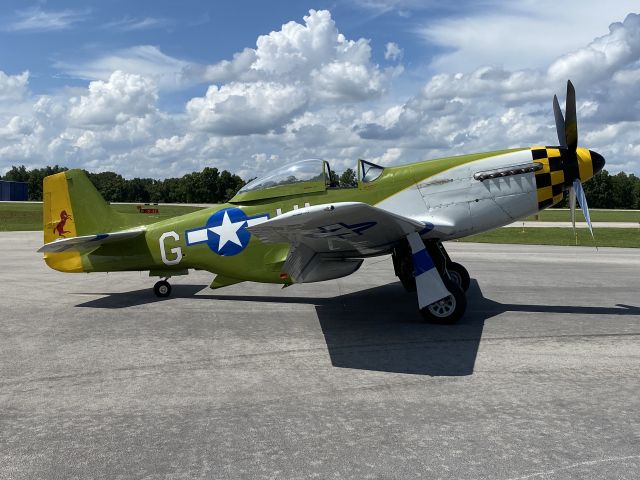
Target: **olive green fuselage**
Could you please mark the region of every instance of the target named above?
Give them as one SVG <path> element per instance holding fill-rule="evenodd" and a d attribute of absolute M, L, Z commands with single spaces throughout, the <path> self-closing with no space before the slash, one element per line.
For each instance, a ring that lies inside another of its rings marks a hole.
<path fill-rule="evenodd" d="M 273 283 L 288 283 L 288 279 L 282 276 L 282 267 L 291 248 L 290 243 L 272 244 L 261 242 L 245 228 L 253 221 L 261 222 L 299 208 L 343 202 L 361 202 L 424 222 L 441 222 L 442 230 L 434 230 L 441 240 L 456 238 L 495 228 L 536 212 L 562 199 L 562 192 L 570 182 L 569 172 L 586 182 L 594 173 L 589 150 L 579 149 L 570 169 L 559 157 L 565 154 L 556 148 L 534 147 L 451 157 L 386 168 L 372 181 L 359 180 L 356 188 L 333 188 L 322 182 L 308 183 L 309 187 L 278 186 L 271 189 L 272 194 L 240 191 L 229 203 L 216 205 L 185 215 L 145 225 L 144 235 L 122 242 L 104 245 L 91 252 L 81 254 L 82 271 L 150 271 L 151 275 L 168 276 L 186 273 L 190 269 L 211 271 L 229 283 L 245 280 Z M 527 164 L 532 166 L 535 159 L 537 171 L 524 174 L 508 172 L 509 177 L 479 181 L 480 175 Z M 120 220 L 119 230 L 133 227 L 124 217 Z M 221 231 L 226 222 L 233 227 L 230 236 Z M 546 186 L 547 178 L 551 178 L 552 185 Z M 373 254 L 388 253 L 391 248 Z M 538 159 L 542 154 L 550 158 Z"/>
<path fill-rule="evenodd" d="M 227 208 L 239 208 L 248 216 L 267 215 L 272 218 L 279 214 L 309 205 L 329 204 L 336 202 L 360 202 L 375 205 L 401 191 L 411 187 L 429 177 L 451 168 L 504 152 L 490 152 L 428 161 L 393 167 L 387 167 L 379 178 L 369 183 L 359 182 L 356 188 L 329 188 L 313 192 L 245 202 L 232 199 L 232 203 L 215 205 L 198 211 L 147 225 L 145 234 L 124 244 L 104 245 L 95 251 L 81 256 L 84 271 L 105 271 L 148 270 L 159 276 L 169 276 L 173 273 L 182 273 L 186 269 L 206 270 L 230 278 L 272 283 L 285 283 L 279 274 L 290 248 L 289 244 L 265 244 L 253 236 L 245 249 L 236 255 L 224 256 L 214 253 L 206 243 L 187 246 L 185 232 L 205 226 L 209 218 L 215 213 Z M 165 263 L 176 261 L 179 256 L 181 260 L 171 266 Z"/>

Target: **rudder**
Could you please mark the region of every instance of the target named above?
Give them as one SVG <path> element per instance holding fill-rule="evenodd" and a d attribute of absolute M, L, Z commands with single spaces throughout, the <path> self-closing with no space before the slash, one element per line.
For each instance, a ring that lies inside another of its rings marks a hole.
<path fill-rule="evenodd" d="M 64 237 L 80 236 L 108 231 L 112 228 L 117 214 L 100 194 L 83 171 L 75 169 L 45 177 L 43 184 L 44 239 L 45 243 Z"/>
<path fill-rule="evenodd" d="M 118 215 L 100 194 L 83 171 L 75 169 L 45 177 L 43 181 L 43 231 L 45 244 L 60 239 L 111 231 Z M 79 272 L 83 271 L 80 254 L 75 252 L 45 254 L 45 260 L 50 267 L 64 272 Z"/>

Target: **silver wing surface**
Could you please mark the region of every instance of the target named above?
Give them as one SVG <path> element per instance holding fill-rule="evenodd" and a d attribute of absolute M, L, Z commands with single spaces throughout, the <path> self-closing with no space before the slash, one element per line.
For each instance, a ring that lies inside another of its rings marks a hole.
<path fill-rule="evenodd" d="M 296 209 L 247 229 L 265 243 L 287 243 L 292 246 L 282 270 L 297 283 L 319 281 L 348 275 L 358 269 L 362 262 L 361 257 L 387 253 L 392 246 L 412 232 L 421 232 L 426 228 L 425 224 L 364 203 L 354 202 L 340 202 Z"/>

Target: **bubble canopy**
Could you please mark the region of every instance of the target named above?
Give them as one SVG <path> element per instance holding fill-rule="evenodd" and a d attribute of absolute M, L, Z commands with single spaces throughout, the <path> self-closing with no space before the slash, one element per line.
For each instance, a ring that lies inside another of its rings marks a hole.
<path fill-rule="evenodd" d="M 231 202 L 254 200 L 321 191 L 326 189 L 328 180 L 330 176 L 330 169 L 328 163 L 321 159 L 307 159 L 285 165 L 272 171 L 265 176 L 257 178 L 241 188 Z"/>
<path fill-rule="evenodd" d="M 308 159 L 286 165 L 275 170 L 263 177 L 258 178 L 250 182 L 238 191 L 240 193 L 254 191 L 260 189 L 311 181 L 320 181 L 324 182 L 324 167 L 325 161 L 317 159 Z"/>
<path fill-rule="evenodd" d="M 329 188 L 338 188 L 337 176 L 333 175 L 328 162 L 324 160 L 315 158 L 302 160 L 288 164 L 271 171 L 266 175 L 255 179 L 240 189 L 230 202 L 238 204 L 243 202 L 287 196 L 319 192 L 325 191 Z M 385 170 L 382 166 L 360 159 L 358 163 L 358 181 L 364 183 L 373 182 L 379 178 Z"/>

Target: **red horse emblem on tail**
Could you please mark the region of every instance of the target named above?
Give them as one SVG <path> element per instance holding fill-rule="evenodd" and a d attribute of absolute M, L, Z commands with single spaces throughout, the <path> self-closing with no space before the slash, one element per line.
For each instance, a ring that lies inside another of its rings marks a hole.
<path fill-rule="evenodd" d="M 64 210 L 62 210 L 60 214 L 60 220 L 54 228 L 52 233 L 58 233 L 58 236 L 64 237 L 64 234 L 72 232 L 64 230 L 64 229 L 67 220 L 72 220 L 72 217 Z"/>

